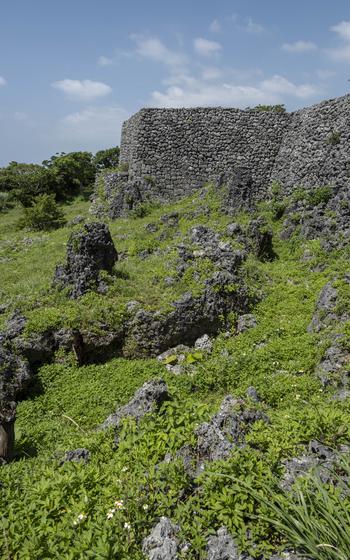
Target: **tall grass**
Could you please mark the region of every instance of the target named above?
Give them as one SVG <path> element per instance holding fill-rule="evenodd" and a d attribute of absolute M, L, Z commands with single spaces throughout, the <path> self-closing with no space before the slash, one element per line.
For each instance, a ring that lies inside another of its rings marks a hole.
<path fill-rule="evenodd" d="M 283 539 L 286 548 L 291 548 L 309 560 L 350 560 L 350 454 L 339 455 L 337 463 L 329 470 L 330 482 L 324 483 L 321 478 L 319 468 L 314 469 L 305 480 L 297 481 L 291 492 L 281 490 L 277 480 L 273 488 L 266 486 L 264 494 L 259 493 L 250 485 L 239 480 L 230 478 L 236 482 L 255 498 L 266 514 L 258 516 L 269 523 Z"/>

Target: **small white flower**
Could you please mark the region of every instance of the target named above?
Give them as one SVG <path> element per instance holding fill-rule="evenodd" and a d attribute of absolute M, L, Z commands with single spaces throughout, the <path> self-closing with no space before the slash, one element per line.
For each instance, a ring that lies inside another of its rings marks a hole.
<path fill-rule="evenodd" d="M 120 470 L 123 472 L 127 472 L 128 471 L 128 467 L 126 466 L 125 466 Z"/>
<path fill-rule="evenodd" d="M 124 528 L 128 530 L 132 529 L 131 528 L 131 524 L 127 522 L 124 523 Z"/>
<path fill-rule="evenodd" d="M 123 500 L 116 500 L 114 504 L 116 508 L 120 510 L 124 508 L 124 504 Z"/>
<path fill-rule="evenodd" d="M 111 508 L 107 513 L 106 517 L 108 518 L 106 519 L 110 519 L 113 518 L 115 511 L 116 511 L 115 508 Z"/>
<path fill-rule="evenodd" d="M 73 526 L 77 526 L 78 525 L 86 519 L 87 515 L 84 513 L 80 513 L 82 514 L 79 514 L 74 522 L 73 521 Z"/>
<path fill-rule="evenodd" d="M 147 511 L 149 509 L 149 505 L 147 504 L 145 504 L 142 506 L 144 511 Z"/>

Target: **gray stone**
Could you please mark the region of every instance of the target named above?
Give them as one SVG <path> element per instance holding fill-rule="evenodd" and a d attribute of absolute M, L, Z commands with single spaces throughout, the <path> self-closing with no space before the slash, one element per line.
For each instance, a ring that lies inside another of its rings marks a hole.
<path fill-rule="evenodd" d="M 149 560 L 177 560 L 178 556 L 179 541 L 177 535 L 179 531 L 179 527 L 176 525 L 169 519 L 165 517 L 161 517 L 159 522 L 153 529 L 150 535 L 143 540 L 142 545 L 142 552 L 146 555 Z"/>
<path fill-rule="evenodd" d="M 215 334 L 222 329 L 222 318 L 227 316 L 231 311 L 242 312 L 246 311 L 249 306 L 248 291 L 238 276 L 225 271 L 217 272 L 205 282 L 205 289 L 201 295 L 193 297 L 191 293 L 186 293 L 173 303 L 174 310 L 164 314 L 139 309 L 127 326 L 128 333 L 127 337 L 132 341 L 129 345 L 132 349 L 132 356 L 145 356 L 149 355 L 156 356 L 168 349 L 175 347 L 179 344 L 193 345 L 198 338 L 205 334 Z M 234 293 L 226 288 L 232 284 L 236 285 Z"/>
<path fill-rule="evenodd" d="M 350 448 L 347 446 L 341 446 L 336 451 L 315 440 L 311 440 L 307 448 L 302 455 L 284 461 L 285 472 L 280 483 L 281 488 L 285 490 L 291 490 L 293 485 L 298 478 L 305 476 L 312 470 L 316 470 L 322 482 L 327 483 L 331 481 L 338 486 L 343 477 L 339 475 L 334 477 L 332 472 L 337 465 L 341 464 L 341 455 L 348 455 Z M 344 482 L 348 485 L 349 479 L 345 475 Z"/>
<path fill-rule="evenodd" d="M 217 532 L 218 535 L 212 536 L 208 539 L 207 549 L 207 553 L 206 560 L 241 560 L 241 556 L 238 551 L 238 549 L 231 535 L 230 535 L 225 527 L 221 527 Z"/>
<path fill-rule="evenodd" d="M 255 402 L 260 402 L 260 399 L 256 389 L 252 386 L 249 386 L 246 392 L 248 398 Z"/>
<path fill-rule="evenodd" d="M 350 211 L 347 196 L 349 170 L 348 166 L 349 140 L 348 128 L 349 112 L 349 95 L 326 101 L 290 114 L 272 110 L 264 111 L 253 109 L 242 110 L 230 108 L 142 109 L 124 123 L 121 137 L 120 161 L 127 171 L 122 173 L 111 172 L 97 178 L 94 206 L 95 213 L 107 212 L 111 217 L 117 217 L 145 200 L 172 201 L 187 196 L 211 180 L 217 189 L 226 188 L 225 210 L 233 212 L 253 208 L 257 201 L 266 199 L 271 193 L 270 184 L 276 179 L 281 185 L 281 196 L 288 195 L 299 185 L 311 191 L 314 187 L 331 185 L 334 190 L 333 201 L 328 205 L 316 201 L 316 208 L 306 209 L 307 215 L 301 218 L 302 234 L 308 237 L 322 234 L 322 230 L 334 234 L 330 246 L 343 241 L 338 233 L 340 224 L 346 242 Z M 296 227 L 290 223 L 285 233 L 289 238 Z M 335 213 L 335 217 L 325 213 L 325 208 Z"/>
<path fill-rule="evenodd" d="M 213 343 L 209 336 L 210 335 L 205 334 L 199 338 L 195 341 L 195 348 L 199 350 L 201 350 L 208 353 L 211 353 L 213 348 Z"/>
<path fill-rule="evenodd" d="M 69 239 L 67 247 L 67 257 L 66 264 L 57 266 L 54 279 L 54 285 L 60 288 L 69 287 L 70 297 L 77 298 L 83 295 L 90 289 L 94 289 L 98 288 L 100 271 L 104 270 L 110 273 L 118 257 L 117 252 L 115 248 L 107 225 L 102 223 L 91 223 L 85 225 L 83 229 L 77 232 L 73 232 Z"/>
<path fill-rule="evenodd" d="M 240 316 L 239 315 L 237 322 L 237 327 L 236 329 L 238 334 L 244 332 L 249 329 L 253 328 L 257 326 L 257 322 L 256 317 L 252 314 L 245 314 Z"/>
<path fill-rule="evenodd" d="M 67 462 L 74 462 L 87 464 L 88 463 L 90 458 L 90 451 L 84 448 L 79 448 L 74 450 L 66 452 L 64 457 L 60 463 L 62 465 Z"/>
<path fill-rule="evenodd" d="M 336 306 L 337 302 L 337 289 L 333 286 L 333 282 L 328 282 L 321 291 L 318 299 L 316 303 L 316 309 L 311 322 L 308 328 L 308 332 L 320 332 L 324 328 L 339 319 L 335 311 Z"/>
<path fill-rule="evenodd" d="M 194 432 L 197 437 L 197 441 L 194 448 L 185 446 L 179 450 L 175 456 L 182 459 L 186 473 L 193 478 L 199 475 L 205 468 L 205 462 L 209 461 L 224 460 L 228 458 L 235 446 L 240 446 L 244 445 L 245 436 L 249 431 L 252 425 L 258 420 L 262 420 L 268 422 L 267 416 L 261 412 L 247 406 L 244 400 L 233 398 L 230 394 L 224 398 L 218 412 L 213 416 L 209 422 L 205 422 L 198 427 Z"/>
<path fill-rule="evenodd" d="M 252 251 L 257 258 L 262 261 L 272 261 L 276 256 L 273 247 L 273 236 L 272 232 L 268 227 L 266 223 L 261 217 L 255 220 L 251 220 L 248 226 L 246 234 L 248 238 L 247 243 L 248 249 Z"/>
<path fill-rule="evenodd" d="M 242 229 L 240 225 L 236 223 L 230 223 L 232 224 L 228 224 L 226 229 L 227 235 L 231 237 L 235 237 L 242 234 Z"/>
<path fill-rule="evenodd" d="M 156 412 L 165 401 L 170 399 L 170 397 L 166 383 L 161 379 L 146 382 L 141 388 L 137 390 L 133 398 L 125 405 L 117 409 L 115 413 L 111 414 L 102 425 L 101 430 L 112 426 L 118 428 L 122 419 L 127 417 L 131 417 L 138 421 L 147 414 L 152 412 Z"/>

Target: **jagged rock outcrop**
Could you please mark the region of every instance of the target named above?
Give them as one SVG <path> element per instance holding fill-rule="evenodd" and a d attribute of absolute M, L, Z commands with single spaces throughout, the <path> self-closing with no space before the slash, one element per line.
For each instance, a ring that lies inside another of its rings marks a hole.
<path fill-rule="evenodd" d="M 253 560 L 246 555 L 242 556 L 239 552 L 237 547 L 232 537 L 228 532 L 226 527 L 222 527 L 218 529 L 217 534 L 212 536 L 208 539 L 207 548 L 207 553 L 206 560 Z"/>
<path fill-rule="evenodd" d="M 165 401 L 171 399 L 166 383 L 160 379 L 147 382 L 139 389 L 136 392 L 132 399 L 125 405 L 119 408 L 105 420 L 100 429 L 105 429 L 112 426 L 117 430 L 122 420 L 127 417 L 133 418 L 138 421 L 147 414 L 158 410 Z M 114 442 L 118 443 L 118 434 Z"/>
<path fill-rule="evenodd" d="M 272 261 L 276 256 L 273 247 L 273 235 L 271 230 L 267 226 L 266 222 L 261 217 L 255 220 L 251 220 L 248 226 L 246 236 L 247 234 L 247 244 L 252 253 L 261 261 Z"/>
<path fill-rule="evenodd" d="M 250 303 L 248 292 L 238 277 L 227 272 L 218 272 L 205 282 L 204 292 L 199 296 L 195 297 L 189 292 L 173 303 L 174 311 L 164 314 L 142 310 L 138 310 L 128 325 L 128 336 L 131 355 L 147 355 L 156 356 L 168 349 L 183 343 L 191 345 L 204 334 L 216 334 L 223 326 L 223 321 L 231 311 L 244 312 L 248 310 Z M 229 289 L 234 285 L 234 290 Z"/>
<path fill-rule="evenodd" d="M 182 460 L 186 472 L 191 478 L 195 478 L 204 470 L 205 462 L 208 462 L 227 459 L 235 447 L 244 445 L 245 436 L 256 421 L 260 420 L 267 422 L 268 418 L 265 414 L 254 408 L 241 399 L 236 399 L 229 395 L 224 398 L 218 412 L 207 422 L 202 423 L 195 431 L 196 439 L 196 443 L 195 448 L 185 444 L 175 455 Z M 165 462 L 172 460 L 172 457 L 169 455 L 165 457 Z"/>
<path fill-rule="evenodd" d="M 179 540 L 177 536 L 180 530 L 179 526 L 174 524 L 171 520 L 165 517 L 162 517 L 157 525 L 153 529 L 149 536 L 144 539 L 142 545 L 142 550 L 149 560 L 177 560 L 178 556 Z"/>
<path fill-rule="evenodd" d="M 321 291 L 317 301 L 312 319 L 308 327 L 308 332 L 313 333 L 323 333 L 322 342 L 328 340 L 328 346 L 316 368 L 315 372 L 321 380 L 324 385 L 332 384 L 340 388 L 340 398 L 344 398 L 347 394 L 348 378 L 347 366 L 350 362 L 350 354 L 344 341 L 344 335 L 335 331 L 340 325 L 349 320 L 349 313 L 348 309 L 339 307 L 339 294 L 336 285 L 336 278 L 326 284 Z M 343 278 L 342 281 L 349 285 L 350 279 L 347 273 Z"/>
<path fill-rule="evenodd" d="M 90 289 L 102 288 L 100 278 L 100 272 L 103 270 L 111 273 L 114 265 L 118 259 L 118 255 L 116 250 L 107 225 L 104 223 L 95 223 L 85 224 L 84 228 L 77 232 L 72 233 L 68 242 L 66 264 L 57 266 L 54 279 L 54 285 L 60 288 L 68 288 L 71 299 L 77 298 L 83 295 Z"/>
<path fill-rule="evenodd" d="M 325 483 L 332 481 L 334 484 L 338 484 L 342 478 L 348 484 L 349 478 L 344 475 L 344 478 L 338 474 L 334 478 L 334 468 L 337 467 L 338 471 L 341 464 L 341 455 L 344 454 L 348 455 L 350 448 L 347 446 L 341 446 L 336 451 L 315 440 L 312 440 L 303 454 L 297 457 L 284 461 L 285 471 L 280 484 L 281 488 L 285 490 L 290 490 L 297 479 L 306 475 L 311 471 L 316 469 L 321 481 Z"/>

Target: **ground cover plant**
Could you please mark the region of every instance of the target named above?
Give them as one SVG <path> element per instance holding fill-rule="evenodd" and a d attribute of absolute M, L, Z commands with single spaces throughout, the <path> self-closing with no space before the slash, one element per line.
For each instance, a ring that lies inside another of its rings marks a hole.
<path fill-rule="evenodd" d="M 214 338 L 212 353 L 190 351 L 179 375 L 166 367 L 172 360 L 115 357 L 102 363 L 78 365 L 75 353 L 58 351 L 53 362 L 41 366 L 37 373 L 39 390 L 18 404 L 16 427 L 16 455 L 13 461 L 0 467 L 0 548 L 3 559 L 143 558 L 142 542 L 162 515 L 170 518 L 180 526 L 179 540 L 189 545 L 179 551 L 179 558 L 206 559 L 207 538 L 225 525 L 241 549 L 256 558 L 293 547 L 314 560 L 346 559 L 350 504 L 346 481 L 340 489 L 333 481 L 323 482 L 312 471 L 286 491 L 279 486 L 287 460 L 302 454 L 311 439 L 335 449 L 350 442 L 350 401 L 335 399 L 337 383 L 324 384 L 315 372 L 334 335 L 344 334 L 342 344 L 348 345 L 348 321 L 337 321 L 319 333 L 308 330 L 321 289 L 337 277 L 341 313 L 350 312 L 344 276 L 348 270 L 349 247 L 326 250 L 318 239 L 306 240 L 297 229 L 289 239 L 281 239 L 283 211 L 276 213 L 276 203 L 281 203 L 277 194 L 254 211 L 273 230 L 275 260 L 263 262 L 251 254 L 243 265 L 244 278 L 257 300 L 253 310 L 257 325 L 238 333 L 237 318 L 233 313 L 221 334 Z M 82 226 L 72 219 L 78 215 L 86 222 L 96 220 L 89 212 L 89 202 L 78 197 L 62 206 L 65 222 L 59 229 L 44 232 L 17 230 L 19 207 L 12 208 L 0 217 L 1 301 L 8 305 L 0 316 L 2 328 L 16 308 L 27 317 L 24 336 L 42 333 L 50 329 L 83 327 L 99 334 L 107 323 L 116 327 L 126 319 L 129 301 L 138 301 L 143 309 L 167 313 L 175 300 L 185 293 L 201 294 L 207 278 L 214 272 L 213 263 L 205 257 L 195 261 L 177 278 L 178 246 L 189 241 L 190 229 L 201 224 L 211 228 L 235 249 L 241 248 L 227 233 L 227 226 L 234 221 L 244 227 L 253 216 L 246 213 L 233 217 L 222 212 L 223 191 L 208 187 L 172 205 L 158 206 L 107 223 L 119 255 L 113 274 L 106 277 L 107 293 L 90 292 L 74 301 L 52 286 L 54 267 L 64 260 L 68 235 Z M 227 393 L 253 404 L 246 392 L 253 385 L 260 399 L 255 406 L 270 419 L 254 423 L 242 446 L 236 446 L 228 459 L 211 463 L 194 480 L 188 475 L 177 452 L 185 445 L 194 445 L 196 427 L 212 418 Z M 171 397 L 156 414 L 147 414 L 138 424 L 132 419 L 123 420 L 116 449 L 113 429 L 99 430 L 100 423 L 119 406 L 126 404 L 143 382 L 157 378 L 166 381 Z M 88 463 L 63 462 L 66 450 L 88 448 L 91 457 Z M 331 193 L 325 188 L 307 199 L 316 205 L 326 203 Z M 329 524 L 329 514 L 338 521 L 339 531 Z M 294 201 L 283 199 L 284 208 Z M 176 213 L 177 220 L 163 219 Z M 335 467 L 335 478 L 343 472 Z"/>

